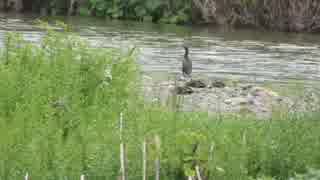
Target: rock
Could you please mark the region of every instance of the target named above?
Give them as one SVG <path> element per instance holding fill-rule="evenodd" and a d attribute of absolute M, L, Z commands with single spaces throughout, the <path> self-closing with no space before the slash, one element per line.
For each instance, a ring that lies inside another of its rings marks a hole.
<path fill-rule="evenodd" d="M 245 85 L 240 85 L 240 86 L 243 91 L 247 91 L 253 88 L 254 86 L 250 84 L 243 84 Z"/>
<path fill-rule="evenodd" d="M 214 80 L 216 81 L 212 82 L 211 87 L 218 88 L 222 88 L 226 87 L 226 84 L 223 82 L 218 80 Z"/>
<path fill-rule="evenodd" d="M 250 94 L 252 94 L 254 96 L 268 97 L 273 98 L 279 98 L 279 97 L 278 93 L 275 92 L 271 90 L 261 87 L 254 87 L 250 90 Z"/>
<path fill-rule="evenodd" d="M 224 101 L 226 104 L 233 105 L 245 105 L 249 103 L 248 99 L 244 97 L 236 97 L 234 98 L 227 99 Z"/>
<path fill-rule="evenodd" d="M 201 80 L 191 80 L 187 82 L 186 85 L 186 86 L 196 88 L 205 88 L 206 86 L 205 82 L 204 82 Z"/>
<path fill-rule="evenodd" d="M 148 87 L 152 87 L 154 82 L 152 78 L 149 76 L 144 75 L 143 77 L 142 75 L 142 80 L 145 86 Z M 105 73 L 106 78 L 107 77 L 108 77 L 111 72 L 107 71 Z"/>
<path fill-rule="evenodd" d="M 242 115 L 248 113 L 257 115 L 257 117 L 266 118 L 271 117 L 273 111 L 284 107 L 291 107 L 293 103 L 290 98 L 280 96 L 275 92 L 267 88 L 256 86 L 258 85 L 242 84 L 238 84 L 235 86 L 226 86 L 226 84 L 220 80 L 213 80 L 215 81 L 209 84 L 215 88 L 202 88 L 206 86 L 207 82 L 202 80 L 174 81 L 170 80 L 166 81 L 158 82 L 153 81 L 150 77 L 144 77 L 145 91 L 144 96 L 152 101 L 158 101 L 163 105 L 167 105 L 171 98 L 174 99 L 178 95 L 184 95 L 183 102 L 179 105 L 182 111 L 206 111 L 213 114 L 217 112 L 226 113 L 238 113 Z M 320 101 L 312 95 L 309 95 L 308 98 L 303 98 L 308 101 L 312 101 L 312 105 Z M 303 108 L 310 109 L 310 106 L 304 105 L 308 103 L 302 103 Z M 296 108 L 301 109 L 301 106 Z"/>
<path fill-rule="evenodd" d="M 192 94 L 194 92 L 193 89 L 187 86 L 179 86 L 175 88 L 176 93 L 180 95 Z"/>

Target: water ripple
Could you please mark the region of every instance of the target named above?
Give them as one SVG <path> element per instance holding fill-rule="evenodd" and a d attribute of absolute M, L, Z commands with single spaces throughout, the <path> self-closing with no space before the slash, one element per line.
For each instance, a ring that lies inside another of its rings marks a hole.
<path fill-rule="evenodd" d="M 181 46 L 185 44 L 190 45 L 190 57 L 194 63 L 194 73 L 211 77 L 232 78 L 247 80 L 252 80 L 266 82 L 270 81 L 275 82 L 285 82 L 296 80 L 313 83 L 319 81 L 320 75 L 319 67 L 320 63 L 319 35 L 297 35 L 291 34 L 287 36 L 283 33 L 269 33 L 263 32 L 241 31 L 226 32 L 219 30 L 210 30 L 202 28 L 197 28 L 193 29 L 188 27 L 168 26 L 127 22 L 105 22 L 94 19 L 82 20 L 74 19 L 70 21 L 81 36 L 89 41 L 93 46 L 114 47 L 126 48 L 134 46 L 138 47 L 141 52 L 138 57 L 138 61 L 144 72 L 148 72 L 179 73 L 181 68 L 181 62 L 184 52 Z M 32 24 L 32 19 L 7 18 L 0 18 L 0 42 L 2 42 L 6 33 L 10 31 L 17 31 L 23 34 L 24 38 L 32 42 L 38 42 L 44 34 Z"/>

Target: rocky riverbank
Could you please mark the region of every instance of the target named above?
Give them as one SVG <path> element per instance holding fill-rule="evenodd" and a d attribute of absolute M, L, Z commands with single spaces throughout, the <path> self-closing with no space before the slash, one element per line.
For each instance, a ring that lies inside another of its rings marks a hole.
<path fill-rule="evenodd" d="M 242 83 L 229 84 L 223 81 L 217 80 L 195 80 L 187 81 L 183 80 L 171 81 L 155 81 L 150 77 L 144 76 L 143 81 L 144 87 L 143 89 L 146 99 L 159 103 L 166 106 L 177 107 L 183 111 L 198 111 L 207 112 L 210 114 L 222 113 L 239 114 L 252 114 L 264 119 L 271 117 L 272 113 L 281 112 L 291 113 L 296 112 L 308 112 L 318 110 L 319 96 L 313 88 L 305 89 L 304 92 L 298 95 L 283 95 L 269 88 L 254 84 Z"/>

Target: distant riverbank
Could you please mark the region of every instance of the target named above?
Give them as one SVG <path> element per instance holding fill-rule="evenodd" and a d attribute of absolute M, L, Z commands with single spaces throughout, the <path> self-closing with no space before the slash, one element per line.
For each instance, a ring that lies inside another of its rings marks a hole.
<path fill-rule="evenodd" d="M 67 1 L 61 0 L 50 0 L 46 1 L 32 0 L 8 0 L 6 5 L 5 3 L 0 4 L 0 9 L 26 12 L 30 11 L 38 13 L 42 15 L 70 15 L 93 16 L 111 19 L 145 21 L 151 21 L 155 23 L 183 24 L 210 24 L 222 26 L 241 27 L 250 27 L 274 31 L 295 32 L 320 32 L 320 27 L 319 19 L 320 17 L 320 2 L 311 0 L 299 1 L 301 0 L 285 0 L 281 1 L 275 0 L 216 0 L 176 0 L 178 1 L 166 0 L 161 1 L 155 0 L 106 0 L 94 1 L 72 0 Z"/>

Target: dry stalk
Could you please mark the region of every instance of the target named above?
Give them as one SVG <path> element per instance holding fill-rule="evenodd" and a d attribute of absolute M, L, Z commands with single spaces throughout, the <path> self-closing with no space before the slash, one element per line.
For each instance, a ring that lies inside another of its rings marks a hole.
<path fill-rule="evenodd" d="M 155 167 L 156 172 L 154 173 L 156 173 L 155 180 L 160 180 L 160 172 L 161 168 L 160 161 L 161 143 L 160 138 L 158 135 L 156 135 L 154 140 L 155 142 L 156 148 L 156 152 Z"/>
<path fill-rule="evenodd" d="M 85 175 L 81 175 L 80 178 L 80 180 L 85 180 Z"/>
<path fill-rule="evenodd" d="M 27 172 L 24 178 L 24 180 L 29 180 L 29 174 Z"/>
<path fill-rule="evenodd" d="M 125 144 L 123 138 L 123 113 L 121 113 L 120 116 L 120 163 L 121 165 L 120 170 L 121 176 L 121 180 L 127 180 L 127 175 L 126 166 L 127 162 L 126 157 Z"/>
<path fill-rule="evenodd" d="M 202 180 L 201 173 L 200 172 L 200 168 L 197 164 L 195 168 L 196 172 L 196 173 L 198 180 Z"/>
<path fill-rule="evenodd" d="M 147 180 L 147 143 L 146 138 L 143 143 L 142 149 L 143 155 L 143 171 L 142 169 L 143 180 Z"/>

